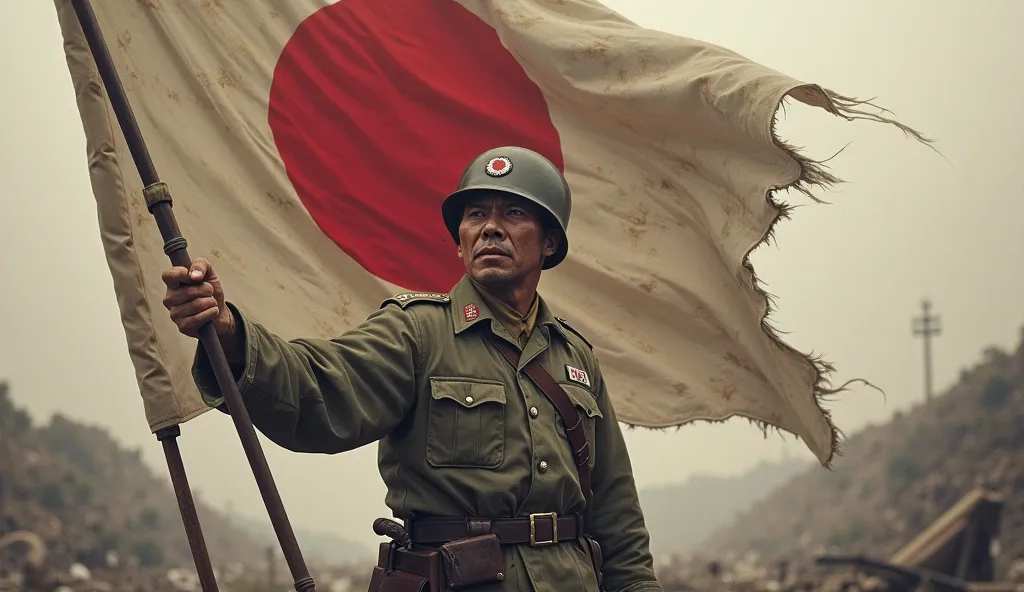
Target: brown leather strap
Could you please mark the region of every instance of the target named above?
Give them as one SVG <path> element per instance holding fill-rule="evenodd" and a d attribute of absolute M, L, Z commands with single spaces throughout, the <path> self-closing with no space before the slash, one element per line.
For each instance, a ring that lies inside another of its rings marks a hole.
<path fill-rule="evenodd" d="M 575 540 L 581 536 L 582 518 L 576 515 L 560 516 L 541 512 L 528 517 L 493 519 L 461 518 L 426 518 L 406 521 L 405 528 L 414 544 L 427 545 L 439 545 L 458 539 L 487 534 L 495 534 L 501 543 L 506 545 L 523 544 L 534 546 L 545 546 L 561 541 Z"/>
<path fill-rule="evenodd" d="M 585 498 L 587 509 L 591 509 L 592 502 L 591 479 L 589 466 L 590 448 L 583 426 L 582 417 L 569 397 L 542 365 L 534 357 L 523 369 L 554 406 L 562 419 L 567 437 L 572 448 L 574 458 L 579 475 L 581 488 Z M 518 371 L 519 367 L 519 353 L 509 343 L 488 332 L 487 337 L 509 363 Z"/>

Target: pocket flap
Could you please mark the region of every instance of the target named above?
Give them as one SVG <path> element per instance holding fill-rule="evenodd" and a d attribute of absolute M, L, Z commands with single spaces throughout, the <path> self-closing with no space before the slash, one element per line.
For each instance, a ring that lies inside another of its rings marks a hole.
<path fill-rule="evenodd" d="M 581 386 L 571 383 L 564 382 L 559 384 L 565 391 L 571 400 L 578 408 L 582 408 L 589 418 L 598 417 L 603 417 L 596 400 L 589 390 Z"/>
<path fill-rule="evenodd" d="M 437 399 L 450 399 L 467 408 L 472 408 L 485 403 L 497 403 L 502 405 L 506 403 L 505 385 L 501 382 L 470 378 L 430 377 L 432 398 Z"/>

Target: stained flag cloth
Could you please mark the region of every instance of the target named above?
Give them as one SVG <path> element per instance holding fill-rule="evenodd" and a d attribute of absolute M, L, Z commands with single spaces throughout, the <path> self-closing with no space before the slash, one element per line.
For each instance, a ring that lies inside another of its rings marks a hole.
<path fill-rule="evenodd" d="M 771 306 L 747 258 L 788 212 L 775 193 L 786 188 L 808 192 L 839 181 L 775 136 L 775 116 L 787 97 L 848 119 L 878 120 L 925 140 L 872 106 L 787 76 L 719 46 L 638 26 L 595 0 L 319 0 L 220 2 L 105 0 L 92 4 L 158 171 L 173 193 L 174 211 L 193 255 L 211 259 L 231 300 L 241 303 L 250 315 L 285 338 L 335 336 L 360 322 L 389 296 L 402 291 L 448 292 L 462 274 L 461 262 L 441 220 L 439 205 L 473 156 L 497 145 L 519 145 L 541 152 L 563 170 L 574 195 L 569 256 L 541 279 L 540 291 L 554 310 L 595 344 L 621 422 L 655 429 L 740 416 L 799 436 L 824 465 L 837 452 L 837 431 L 821 398 L 833 392 L 828 364 L 788 347 L 765 321 Z M 189 373 L 197 342 L 179 334 L 163 307 L 161 274 L 169 265 L 158 230 L 142 196 L 142 187 L 69 0 L 55 0 L 83 129 L 101 236 L 149 426 L 155 431 L 207 412 Z"/>

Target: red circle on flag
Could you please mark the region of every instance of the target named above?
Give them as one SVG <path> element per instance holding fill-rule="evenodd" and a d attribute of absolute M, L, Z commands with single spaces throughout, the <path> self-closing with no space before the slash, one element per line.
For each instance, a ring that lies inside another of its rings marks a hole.
<path fill-rule="evenodd" d="M 525 146 L 542 154 L 563 169 L 561 144 L 543 95 L 499 39 L 494 29 L 453 0 L 343 0 L 321 9 L 302 22 L 284 48 L 277 63 L 270 92 L 268 121 L 281 159 L 298 196 L 322 231 L 366 270 L 384 280 L 410 290 L 447 292 L 465 271 L 441 219 L 440 202 L 456 188 L 463 169 L 481 152 L 503 145 Z"/>

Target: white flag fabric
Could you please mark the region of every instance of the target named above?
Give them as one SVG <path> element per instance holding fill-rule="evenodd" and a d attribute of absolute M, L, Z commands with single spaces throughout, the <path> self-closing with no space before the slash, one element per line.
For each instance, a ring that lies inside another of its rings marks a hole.
<path fill-rule="evenodd" d="M 786 211 L 772 194 L 787 187 L 807 191 L 834 178 L 781 142 L 772 132 L 776 113 L 786 96 L 843 117 L 877 119 L 917 133 L 868 111 L 865 105 L 779 73 L 721 47 L 637 26 L 595 0 L 317 0 L 222 2 L 103 0 L 92 4 L 160 176 L 172 188 L 174 210 L 193 257 L 210 258 L 228 293 L 258 320 L 285 338 L 334 336 L 353 326 L 397 291 L 448 291 L 463 271 L 440 217 L 439 204 L 474 155 L 501 144 L 536 149 L 563 169 L 574 195 L 569 256 L 561 266 L 545 273 L 539 289 L 553 309 L 595 344 L 621 421 L 655 429 L 739 416 L 798 435 L 824 465 L 836 453 L 837 432 L 820 400 L 830 390 L 828 367 L 788 347 L 764 323 L 769 307 L 747 258 Z M 155 431 L 206 412 L 188 372 L 197 342 L 179 335 L 162 305 L 161 272 L 169 266 L 158 230 L 142 199 L 142 187 L 69 0 L 55 0 L 84 129 L 98 221 L 149 426 Z"/>

